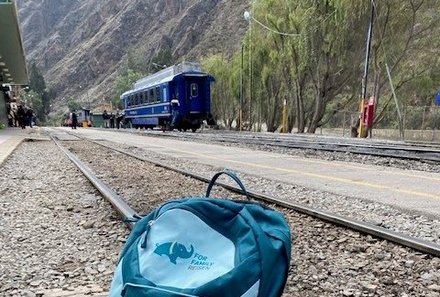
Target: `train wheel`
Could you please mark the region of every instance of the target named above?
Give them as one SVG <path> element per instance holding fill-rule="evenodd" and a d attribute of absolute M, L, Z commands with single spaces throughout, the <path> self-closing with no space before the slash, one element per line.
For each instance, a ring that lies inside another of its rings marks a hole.
<path fill-rule="evenodd" d="M 197 130 L 197 128 L 193 128 L 191 129 L 194 134 Z"/>

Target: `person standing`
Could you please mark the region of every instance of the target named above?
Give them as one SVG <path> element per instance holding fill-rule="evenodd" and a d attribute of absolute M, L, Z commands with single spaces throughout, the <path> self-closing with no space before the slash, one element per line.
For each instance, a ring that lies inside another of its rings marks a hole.
<path fill-rule="evenodd" d="M 115 128 L 115 114 L 114 116 L 113 112 L 111 112 L 110 117 L 110 128 L 113 129 Z"/>
<path fill-rule="evenodd" d="M 179 126 L 180 126 L 180 113 L 179 108 L 180 110 L 180 104 L 178 99 L 176 98 L 175 98 L 171 100 L 172 118 L 171 125 L 171 129 L 173 129 Z"/>
<path fill-rule="evenodd" d="M 78 125 L 78 121 L 77 116 L 75 112 L 72 112 L 71 115 L 71 123 L 72 129 L 76 129 L 77 125 Z"/>
<path fill-rule="evenodd" d="M 26 112 L 26 121 L 31 129 L 33 126 L 33 111 L 30 107 Z"/>
<path fill-rule="evenodd" d="M 104 128 L 108 128 L 109 126 L 109 116 L 106 110 L 104 110 L 102 116 L 104 124 Z"/>
<path fill-rule="evenodd" d="M 116 128 L 119 129 L 120 129 L 120 126 L 122 117 L 119 112 L 119 109 L 117 109 L 115 117 L 116 117 Z"/>
<path fill-rule="evenodd" d="M 17 110 L 15 107 L 12 111 L 13 122 L 13 126 L 16 127 L 20 126 L 19 125 L 18 119 Z"/>
<path fill-rule="evenodd" d="M 26 125 L 26 116 L 25 111 L 22 106 L 23 105 L 19 105 L 17 111 L 17 116 L 19 124 L 22 129 L 25 129 Z"/>
<path fill-rule="evenodd" d="M 11 109 L 8 114 L 8 126 L 10 127 L 14 127 L 14 113 L 12 109 Z"/>

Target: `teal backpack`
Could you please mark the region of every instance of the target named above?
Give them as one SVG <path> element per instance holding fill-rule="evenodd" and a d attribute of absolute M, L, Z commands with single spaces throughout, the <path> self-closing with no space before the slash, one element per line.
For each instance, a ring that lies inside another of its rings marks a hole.
<path fill-rule="evenodd" d="M 216 174 L 211 180 L 205 197 L 186 198 L 167 202 L 136 223 L 125 245 L 115 272 L 109 297 L 139 297 L 143 296 L 166 297 L 182 296 L 261 297 L 281 296 L 285 285 L 289 268 L 291 249 L 290 229 L 282 214 L 259 204 L 246 201 L 235 201 L 224 199 L 212 199 L 208 198 L 216 179 L 222 174 L 226 174 L 237 182 L 247 197 L 247 192 L 241 182 L 233 173 L 227 171 Z"/>

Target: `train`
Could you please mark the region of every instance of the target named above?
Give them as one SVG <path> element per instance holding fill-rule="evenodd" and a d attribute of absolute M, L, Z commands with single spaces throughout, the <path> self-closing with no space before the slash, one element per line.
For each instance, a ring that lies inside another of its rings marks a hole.
<path fill-rule="evenodd" d="M 216 124 L 210 111 L 211 105 L 211 83 L 215 81 L 214 77 L 206 73 L 202 72 L 200 64 L 192 62 L 184 62 L 164 69 L 158 72 L 143 78 L 139 80 L 134 84 L 132 89 L 125 92 L 120 96 L 121 103 L 124 109 L 125 116 L 124 121 L 134 128 L 151 128 L 160 127 L 163 129 L 171 130 L 176 129 L 185 131 L 190 130 L 194 132 L 201 127 L 204 120 L 210 125 Z"/>

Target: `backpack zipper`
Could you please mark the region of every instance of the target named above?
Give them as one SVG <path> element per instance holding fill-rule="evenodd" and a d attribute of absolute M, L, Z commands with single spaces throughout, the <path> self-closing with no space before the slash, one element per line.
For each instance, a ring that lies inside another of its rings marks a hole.
<path fill-rule="evenodd" d="M 132 283 L 125 283 L 121 295 L 124 297 L 126 293 L 126 287 L 129 286 L 139 288 L 153 289 L 159 291 L 175 294 L 179 296 L 190 297 L 200 297 L 196 295 L 192 295 L 174 291 L 169 290 L 152 286 L 136 284 Z"/>
<path fill-rule="evenodd" d="M 155 223 L 155 220 L 151 220 L 147 223 L 144 239 L 141 245 L 141 248 L 145 249 L 147 244 L 147 237 L 152 225 Z"/>

